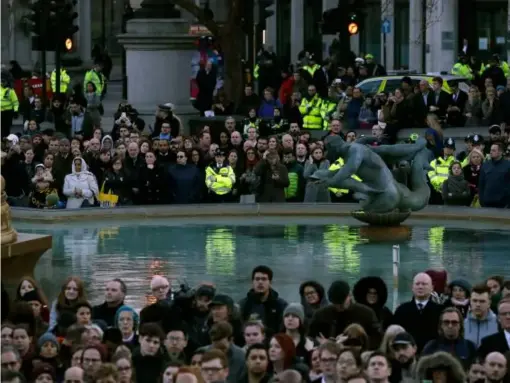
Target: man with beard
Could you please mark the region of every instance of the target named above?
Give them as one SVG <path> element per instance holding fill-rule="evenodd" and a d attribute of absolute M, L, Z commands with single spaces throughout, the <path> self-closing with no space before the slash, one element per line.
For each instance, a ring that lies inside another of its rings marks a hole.
<path fill-rule="evenodd" d="M 267 375 L 267 371 L 269 363 L 268 353 L 266 348 L 262 343 L 257 343 L 248 347 L 245 358 L 246 364 L 246 373 L 240 381 L 240 383 L 267 383 L 269 380 L 269 376 Z"/>
<path fill-rule="evenodd" d="M 408 333 L 404 332 L 396 335 L 391 345 L 394 352 L 394 360 L 391 361 L 391 369 L 392 373 L 390 377 L 390 383 L 399 383 L 405 379 L 412 379 L 417 364 L 416 359 L 417 346 L 413 337 Z"/>

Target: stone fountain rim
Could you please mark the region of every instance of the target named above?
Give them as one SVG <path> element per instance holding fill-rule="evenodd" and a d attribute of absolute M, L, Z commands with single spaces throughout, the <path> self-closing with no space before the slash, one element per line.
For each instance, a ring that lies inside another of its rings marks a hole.
<path fill-rule="evenodd" d="M 238 217 L 260 216 L 305 217 L 351 217 L 351 213 L 355 210 L 359 210 L 359 204 L 303 203 L 286 203 L 284 204 L 212 204 L 190 205 L 166 205 L 121 207 L 113 209 L 91 208 L 83 209 L 41 210 L 26 208 L 11 208 L 11 216 L 14 221 L 23 222 L 58 223 L 66 221 L 95 221 L 105 219 L 124 219 L 177 218 Z M 510 211 L 505 209 L 457 207 L 451 206 L 427 206 L 424 210 L 412 213 L 410 218 L 414 220 L 443 220 L 452 221 L 489 222 L 510 225 Z"/>

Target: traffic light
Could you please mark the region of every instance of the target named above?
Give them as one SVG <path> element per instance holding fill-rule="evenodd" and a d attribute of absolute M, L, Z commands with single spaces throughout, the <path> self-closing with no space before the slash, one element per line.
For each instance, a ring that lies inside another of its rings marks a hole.
<path fill-rule="evenodd" d="M 77 0 L 62 0 L 58 12 L 59 33 L 58 40 L 59 50 L 66 52 L 72 50 L 73 46 L 73 36 L 79 29 L 74 23 L 77 18 L 78 18 L 78 14 L 74 11 L 74 7 L 77 3 Z"/>
<path fill-rule="evenodd" d="M 347 29 L 350 35 L 356 35 L 359 31 L 360 27 L 359 25 L 358 16 L 357 12 L 351 12 L 349 15 L 348 26 L 347 24 Z"/>

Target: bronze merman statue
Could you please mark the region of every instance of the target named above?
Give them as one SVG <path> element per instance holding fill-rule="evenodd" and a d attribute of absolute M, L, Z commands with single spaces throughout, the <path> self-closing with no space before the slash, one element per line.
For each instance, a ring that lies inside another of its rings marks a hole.
<path fill-rule="evenodd" d="M 354 192 L 354 198 L 358 200 L 364 212 L 379 213 L 387 213 L 396 211 L 405 212 L 422 210 L 427 204 L 430 196 L 430 190 L 427 182 L 426 173 L 428 166 L 429 153 L 424 139 L 420 139 L 414 144 L 383 145 L 375 147 L 370 147 L 360 143 L 346 143 L 340 136 L 330 136 L 325 139 L 326 149 L 336 157 L 343 157 L 345 165 L 336 171 L 320 170 L 314 173 L 313 177 L 325 181 L 331 187 L 350 190 Z M 411 162 L 410 188 L 396 181 L 389 166 L 405 160 Z M 351 178 L 352 175 L 357 175 L 362 181 Z"/>

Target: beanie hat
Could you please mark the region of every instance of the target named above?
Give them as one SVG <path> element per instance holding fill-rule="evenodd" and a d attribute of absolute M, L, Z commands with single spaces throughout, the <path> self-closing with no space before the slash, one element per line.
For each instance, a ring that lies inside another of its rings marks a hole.
<path fill-rule="evenodd" d="M 56 336 L 53 334 L 49 332 L 46 332 L 38 339 L 37 344 L 38 348 L 41 349 L 45 343 L 50 342 L 54 344 L 57 348 L 58 351 L 60 347 L 60 345 Z"/>
<path fill-rule="evenodd" d="M 37 290 L 33 290 L 26 292 L 21 298 L 21 300 L 25 302 L 29 302 L 36 301 L 42 304 L 42 301 Z"/>
<path fill-rule="evenodd" d="M 336 304 L 344 304 L 350 292 L 350 288 L 348 283 L 342 280 L 337 280 L 332 283 L 328 291 L 328 298 L 331 303 Z"/>
<path fill-rule="evenodd" d="M 170 285 L 168 279 L 164 277 L 159 275 L 155 275 L 152 279 L 150 285 L 151 290 L 155 290 L 153 289 L 156 288 L 166 285 L 168 286 Z"/>
<path fill-rule="evenodd" d="M 299 319 L 302 325 L 303 324 L 305 319 L 304 307 L 299 303 L 292 303 L 288 304 L 284 311 L 283 316 L 284 317 L 290 314 L 294 315 L 299 318 Z"/>

